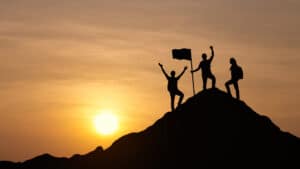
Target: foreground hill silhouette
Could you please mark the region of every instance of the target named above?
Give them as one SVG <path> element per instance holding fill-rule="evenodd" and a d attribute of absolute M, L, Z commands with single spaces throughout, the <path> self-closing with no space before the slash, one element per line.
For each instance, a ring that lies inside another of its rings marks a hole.
<path fill-rule="evenodd" d="M 45 154 L 22 163 L 0 162 L 0 168 L 11 169 L 19 168 L 32 169 L 163 169 L 170 168 L 174 169 L 181 168 L 239 168 L 299 168 L 300 150 L 300 139 L 286 132 L 281 131 L 268 117 L 257 114 L 243 102 L 232 98 L 227 94 L 217 89 L 204 91 L 189 99 L 182 105 L 173 112 L 168 112 L 151 126 L 143 131 L 138 133 L 132 133 L 122 137 L 116 141 L 105 151 L 100 147 L 93 151 L 85 155 L 75 155 L 70 158 L 58 158 Z"/>

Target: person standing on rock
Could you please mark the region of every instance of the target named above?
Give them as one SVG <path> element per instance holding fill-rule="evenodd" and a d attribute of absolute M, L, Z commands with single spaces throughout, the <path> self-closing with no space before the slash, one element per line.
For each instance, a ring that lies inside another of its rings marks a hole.
<path fill-rule="evenodd" d="M 234 58 L 230 58 L 230 62 L 231 66 L 230 68 L 231 74 L 231 79 L 225 83 L 225 84 L 228 94 L 232 95 L 231 94 L 231 93 L 229 85 L 233 84 L 234 88 L 236 92 L 236 97 L 239 101 L 240 97 L 240 95 L 238 81 L 241 79 L 243 79 L 243 71 L 241 67 L 239 66 Z"/>
<path fill-rule="evenodd" d="M 211 63 L 214 57 L 214 51 L 213 46 L 210 46 L 211 52 L 211 56 L 208 60 L 207 58 L 207 54 L 205 53 L 202 54 L 202 60 L 199 65 L 195 70 L 191 70 L 192 74 L 193 73 L 201 69 L 202 69 L 202 74 L 203 86 L 203 90 L 206 90 L 207 82 L 207 80 L 208 78 L 212 80 L 212 88 L 215 88 L 216 83 L 216 79 L 214 75 L 212 74 L 211 69 Z"/>
<path fill-rule="evenodd" d="M 175 75 L 176 73 L 173 69 L 170 74 L 171 76 L 168 75 L 164 69 L 163 65 L 160 62 L 159 65 L 163 73 L 167 79 L 168 81 L 168 90 L 170 94 L 171 100 L 171 108 L 173 112 L 175 109 L 174 103 L 175 99 L 175 96 L 178 95 L 180 97 L 178 102 L 178 106 L 182 103 L 184 96 L 183 92 L 181 92 L 178 88 L 178 81 L 185 72 L 187 68 L 185 65 L 184 70 L 176 77 Z"/>

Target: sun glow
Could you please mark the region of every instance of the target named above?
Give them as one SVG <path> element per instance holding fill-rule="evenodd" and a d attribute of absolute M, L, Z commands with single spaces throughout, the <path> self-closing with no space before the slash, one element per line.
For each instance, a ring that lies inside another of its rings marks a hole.
<path fill-rule="evenodd" d="M 111 111 L 109 110 L 104 110 L 102 111 L 94 117 L 94 125 L 97 132 L 98 133 L 102 135 L 110 135 L 114 133 L 115 133 L 118 128 L 119 123 L 118 120 L 117 116 Z"/>

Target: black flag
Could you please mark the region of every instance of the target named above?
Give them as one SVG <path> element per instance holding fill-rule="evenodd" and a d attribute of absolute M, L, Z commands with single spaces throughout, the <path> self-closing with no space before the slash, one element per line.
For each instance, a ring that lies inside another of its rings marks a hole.
<path fill-rule="evenodd" d="M 176 59 L 183 60 L 181 59 L 188 60 L 192 60 L 191 51 L 191 49 L 183 48 L 181 49 L 173 49 L 172 52 L 173 58 Z"/>
<path fill-rule="evenodd" d="M 172 51 L 173 59 L 185 60 L 189 60 L 191 64 L 191 69 L 193 70 L 192 58 L 191 49 L 185 48 L 181 48 L 183 49 L 173 49 Z M 193 91 L 194 96 L 195 94 L 194 79 L 194 75 L 192 72 L 192 79 Z"/>

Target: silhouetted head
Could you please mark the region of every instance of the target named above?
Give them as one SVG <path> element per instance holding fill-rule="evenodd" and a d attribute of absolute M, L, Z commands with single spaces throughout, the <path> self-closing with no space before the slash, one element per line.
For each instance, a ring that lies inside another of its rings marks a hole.
<path fill-rule="evenodd" d="M 206 53 L 203 53 L 202 55 L 202 59 L 205 60 L 207 60 L 207 56 Z"/>
<path fill-rule="evenodd" d="M 171 71 L 171 76 L 174 77 L 176 73 L 174 72 L 176 71 Z"/>
<path fill-rule="evenodd" d="M 230 58 L 230 64 L 235 65 L 237 64 L 235 59 L 233 58 L 234 57 Z"/>

